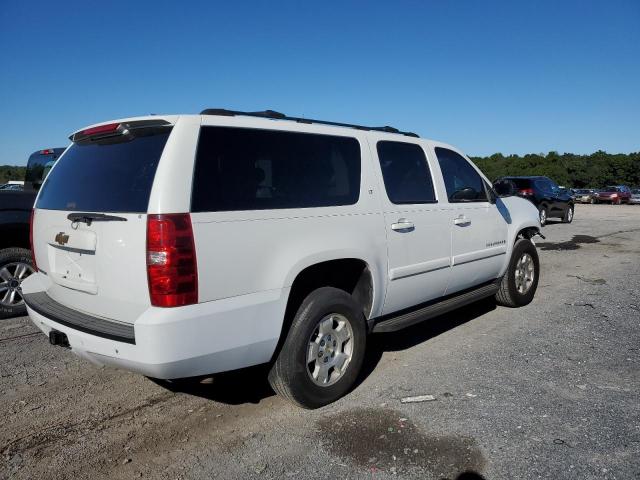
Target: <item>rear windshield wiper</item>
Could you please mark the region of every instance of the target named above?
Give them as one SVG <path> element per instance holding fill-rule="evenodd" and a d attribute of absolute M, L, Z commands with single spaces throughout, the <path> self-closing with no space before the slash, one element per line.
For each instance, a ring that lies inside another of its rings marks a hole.
<path fill-rule="evenodd" d="M 116 216 L 97 213 L 71 213 L 66 217 L 73 223 L 86 223 L 89 227 L 93 221 L 99 222 L 114 221 L 127 221 L 127 218 Z"/>

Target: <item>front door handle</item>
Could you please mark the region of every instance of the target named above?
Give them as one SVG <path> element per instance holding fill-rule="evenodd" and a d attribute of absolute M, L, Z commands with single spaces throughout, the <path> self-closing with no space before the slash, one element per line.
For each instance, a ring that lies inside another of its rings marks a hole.
<path fill-rule="evenodd" d="M 396 223 L 391 224 L 391 229 L 395 231 L 410 231 L 415 229 L 413 222 L 411 222 L 404 218 L 400 218 Z"/>
<path fill-rule="evenodd" d="M 467 219 L 464 215 L 461 215 L 453 220 L 455 225 L 463 226 L 467 226 L 471 224 L 471 220 Z"/>

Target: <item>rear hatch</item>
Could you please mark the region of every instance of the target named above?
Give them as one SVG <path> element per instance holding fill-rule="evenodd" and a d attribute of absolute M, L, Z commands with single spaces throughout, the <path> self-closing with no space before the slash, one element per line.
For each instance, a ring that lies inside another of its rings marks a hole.
<path fill-rule="evenodd" d="M 158 119 L 103 125 L 78 132 L 71 137 L 74 142 L 54 166 L 42 187 L 35 205 L 33 227 L 33 243 L 38 270 L 49 277 L 47 295 L 64 306 L 98 317 L 132 323 L 150 304 L 147 281 L 146 258 L 146 223 L 149 198 L 157 167 L 172 127 L 169 122 Z"/>

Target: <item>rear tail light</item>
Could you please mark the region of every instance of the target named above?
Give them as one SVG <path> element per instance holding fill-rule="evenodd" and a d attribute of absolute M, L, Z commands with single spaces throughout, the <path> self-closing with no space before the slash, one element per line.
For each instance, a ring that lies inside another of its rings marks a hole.
<path fill-rule="evenodd" d="M 49 155 L 54 153 L 54 150 L 52 149 L 44 149 L 46 150 L 41 150 L 40 153 L 42 155 Z"/>
<path fill-rule="evenodd" d="M 532 188 L 524 188 L 526 189 L 521 189 L 519 190 L 519 194 L 525 196 L 532 196 L 533 194 L 534 193 Z"/>
<path fill-rule="evenodd" d="M 173 307 L 194 304 L 198 302 L 197 264 L 193 233 L 190 215 L 186 214 L 170 214 L 148 215 L 147 222 L 147 247 L 146 258 L 150 299 L 153 306 L 164 307 Z"/>
<path fill-rule="evenodd" d="M 30 223 L 29 235 L 30 247 L 34 271 L 38 271 L 35 254 L 33 238 L 34 220 L 35 215 L 35 211 L 33 208 L 30 215 L 30 220 L 29 225 Z"/>
<path fill-rule="evenodd" d="M 610 198 L 615 198 L 619 195 L 615 193 L 610 195 L 612 197 Z"/>

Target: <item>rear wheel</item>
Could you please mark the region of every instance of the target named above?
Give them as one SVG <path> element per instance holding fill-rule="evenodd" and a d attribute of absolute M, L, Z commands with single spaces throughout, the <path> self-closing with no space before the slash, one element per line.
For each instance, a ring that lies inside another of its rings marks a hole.
<path fill-rule="evenodd" d="M 573 219 L 574 215 L 574 206 L 570 205 L 569 206 L 565 212 L 563 218 L 563 222 L 566 223 L 571 223 Z"/>
<path fill-rule="evenodd" d="M 22 295 L 21 286 L 22 281 L 34 272 L 31 255 L 30 251 L 22 248 L 9 248 L 0 251 L 0 318 L 5 318 L 22 315 L 26 314 L 26 309 Z"/>
<path fill-rule="evenodd" d="M 334 401 L 346 394 L 354 384 L 363 362 L 366 342 L 365 318 L 361 308 L 347 292 L 331 287 L 322 287 L 310 293 L 301 304 L 295 316 L 282 348 L 269 373 L 269 382 L 275 391 L 293 403 L 305 408 L 318 408 Z"/>
<path fill-rule="evenodd" d="M 539 261 L 537 251 L 535 246 L 530 240 L 524 239 L 519 239 L 515 244 L 509 266 L 501 283 L 500 288 L 495 297 L 497 302 L 501 305 L 509 307 L 519 307 L 529 304 L 533 299 L 537 288 L 539 275 Z"/>

